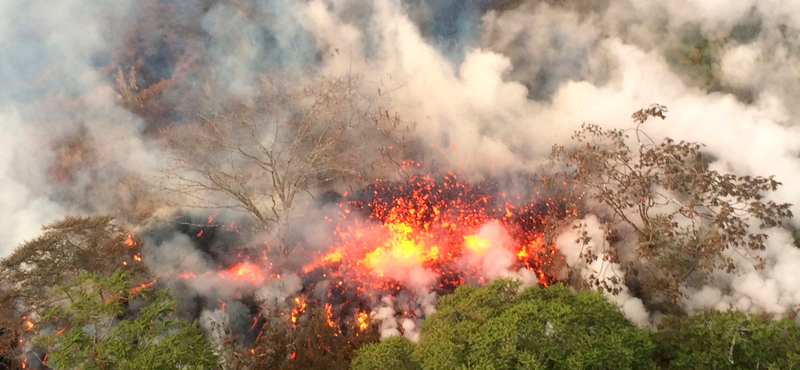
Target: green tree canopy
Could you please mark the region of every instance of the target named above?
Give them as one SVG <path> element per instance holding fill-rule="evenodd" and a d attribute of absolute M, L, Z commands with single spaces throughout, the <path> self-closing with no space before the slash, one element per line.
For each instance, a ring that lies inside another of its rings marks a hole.
<path fill-rule="evenodd" d="M 800 369 L 800 327 L 791 319 L 774 320 L 757 316 L 753 314 L 748 315 L 737 311 L 724 312 L 712 311 L 705 311 L 683 318 L 669 316 L 664 319 L 661 326 L 654 336 L 659 349 L 657 353 L 664 364 L 668 364 L 668 369 L 733 369 Z"/>
<path fill-rule="evenodd" d="M 412 357 L 422 369 L 640 369 L 656 368 L 650 356 L 654 346 L 647 331 L 631 324 L 618 308 L 597 292 L 587 291 L 575 294 L 563 286 L 522 289 L 519 282 L 508 280 L 498 280 L 483 287 L 461 286 L 451 295 L 440 298 L 438 311 L 423 321 L 421 339 L 415 347 Z M 401 340 L 393 340 L 365 347 L 358 352 L 353 368 L 360 370 L 404 366 L 409 353 L 408 343 Z"/>
<path fill-rule="evenodd" d="M 414 360 L 413 355 L 415 344 L 405 337 L 390 337 L 379 343 L 371 343 L 364 346 L 357 351 L 357 356 L 353 361 L 351 365 L 351 370 L 369 370 L 373 369 L 394 370 L 417 370 L 421 368 L 418 362 Z"/>
<path fill-rule="evenodd" d="M 164 290 L 154 294 L 148 294 L 148 304 L 142 308 L 130 319 L 119 319 L 132 313 L 125 311 L 126 303 L 144 295 L 143 287 L 131 288 L 127 273 L 118 271 L 108 278 L 100 278 L 95 274 L 83 273 L 74 283 L 57 288 L 69 296 L 71 304 L 52 309 L 45 318 L 60 326 L 61 330 L 37 338 L 37 342 L 47 350 L 47 366 L 64 370 L 73 369 L 99 370 L 106 369 L 205 369 L 214 368 L 218 362 L 210 344 L 196 324 L 172 317 L 175 303 Z"/>

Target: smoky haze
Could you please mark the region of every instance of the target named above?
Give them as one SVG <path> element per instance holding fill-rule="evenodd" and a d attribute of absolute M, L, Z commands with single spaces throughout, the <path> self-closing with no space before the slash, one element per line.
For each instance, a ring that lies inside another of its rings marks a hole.
<path fill-rule="evenodd" d="M 148 203 L 150 187 L 137 185 L 155 177 L 166 166 L 159 130 L 181 124 L 210 106 L 197 106 L 197 100 L 212 105 L 232 100 L 248 101 L 258 95 L 262 75 L 281 75 L 302 85 L 321 77 L 360 76 L 365 94 L 382 99 L 411 129 L 407 136 L 437 159 L 425 162 L 428 172 L 458 170 L 475 179 L 533 172 L 546 161 L 552 144 L 564 144 L 583 121 L 614 129 L 631 127 L 630 113 L 655 102 L 670 107 L 669 119 L 645 127 L 656 142 L 664 137 L 705 143 L 714 169 L 744 175 L 773 175 L 784 184 L 772 200 L 795 203 L 800 182 L 800 83 L 800 15 L 797 1 L 757 2 L 618 0 L 598 1 L 399 1 L 387 0 L 129 1 L 63 0 L 55 3 L 38 0 L 5 0 L 0 3 L 0 113 L 0 210 L 0 257 L 9 254 L 15 246 L 38 235 L 41 226 L 69 214 L 111 213 L 125 221 L 160 208 Z M 788 229 L 770 230 L 764 270 L 744 269 L 741 275 L 720 274 L 714 285 L 690 287 L 687 309 L 728 308 L 784 315 L 800 303 L 800 254 Z M 127 100 L 127 92 L 164 87 L 159 104 L 142 108 Z M 646 324 L 650 316 L 633 297 L 616 298 L 636 323 Z M 568 252 L 571 246 L 566 235 L 559 247 Z"/>

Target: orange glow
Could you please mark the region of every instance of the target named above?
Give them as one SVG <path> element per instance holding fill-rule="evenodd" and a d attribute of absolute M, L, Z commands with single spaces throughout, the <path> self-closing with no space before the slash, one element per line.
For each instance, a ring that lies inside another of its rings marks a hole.
<path fill-rule="evenodd" d="M 326 320 L 327 324 L 331 327 L 336 327 L 336 325 L 332 320 L 332 307 L 331 305 L 326 303 L 324 307 L 326 316 Z"/>
<path fill-rule="evenodd" d="M 412 237 L 414 229 L 406 223 L 396 223 L 387 226 L 390 233 L 390 239 L 374 250 L 366 254 L 362 261 L 363 265 L 379 276 L 383 276 L 388 271 L 400 267 L 407 268 L 424 265 L 426 261 L 436 260 L 439 252 L 438 247 L 435 246 L 428 248 L 424 242 L 413 239 Z M 414 213 L 412 208 L 409 212 Z"/>
<path fill-rule="evenodd" d="M 249 281 L 255 283 L 259 283 L 264 281 L 264 276 L 262 275 L 261 268 L 258 266 L 248 262 L 242 262 L 232 267 L 227 270 L 227 276 L 231 278 L 236 280 Z"/>
<path fill-rule="evenodd" d="M 363 331 L 367 329 L 368 325 L 367 320 L 368 316 L 366 312 L 359 312 L 357 317 L 357 321 L 359 328 L 359 330 Z"/>
<path fill-rule="evenodd" d="M 290 320 L 292 324 L 293 328 L 295 326 L 298 321 L 298 319 L 299 315 L 303 313 L 306 309 L 307 303 L 299 297 L 296 297 L 294 300 L 297 307 L 293 309 L 290 315 Z"/>
<path fill-rule="evenodd" d="M 26 320 L 25 324 L 26 326 L 26 330 L 29 331 L 33 329 L 34 328 L 34 324 L 30 320 Z"/>
<path fill-rule="evenodd" d="M 141 256 L 139 254 L 135 254 L 133 257 L 134 260 L 138 262 L 141 262 L 142 260 Z"/>
<path fill-rule="evenodd" d="M 136 244 L 134 240 L 132 239 L 132 235 L 128 234 L 124 243 L 128 248 L 131 248 L 135 246 Z"/>
<path fill-rule="evenodd" d="M 343 248 L 338 248 L 333 251 L 323 256 L 318 260 L 314 262 L 303 267 L 303 272 L 307 273 L 314 270 L 315 268 L 331 263 L 337 263 L 341 261 L 343 257 Z"/>
<path fill-rule="evenodd" d="M 471 251 L 477 255 L 482 257 L 490 245 L 488 240 L 480 238 L 476 235 L 468 235 L 464 237 L 464 243 L 461 245 L 466 249 Z"/>
<path fill-rule="evenodd" d="M 511 270 L 528 269 L 534 271 L 544 285 L 551 279 L 542 269 L 548 268 L 558 256 L 546 252 L 555 249 L 541 242 L 541 236 L 544 231 L 544 215 L 551 214 L 550 203 L 545 202 L 540 205 L 533 200 L 537 195 L 521 196 L 501 192 L 490 184 L 486 188 L 457 181 L 456 173 L 450 172 L 443 179 L 435 180 L 425 176 L 413 176 L 405 182 L 387 182 L 379 180 L 368 192 L 369 201 L 346 201 L 339 206 L 342 224 L 335 226 L 334 234 L 338 239 L 327 253 L 302 268 L 304 274 L 320 268 L 323 277 L 330 280 L 337 289 L 345 289 L 352 284 L 352 289 L 367 295 L 374 294 L 374 290 L 401 290 L 411 268 L 420 267 L 446 278 L 440 285 L 446 290 L 469 281 L 485 283 L 480 261 L 461 258 L 466 254 L 486 259 L 486 252 L 495 245 L 508 249 L 516 258 L 508 262 Z M 478 234 L 479 229 L 494 222 L 509 239 L 500 244 Z M 352 210 L 369 209 L 368 221 L 364 221 Z M 411 166 L 414 161 L 403 161 Z M 329 223 L 336 220 L 325 218 Z"/>
<path fill-rule="evenodd" d="M 133 294 L 139 292 L 140 290 L 148 288 L 153 285 L 158 281 L 156 280 L 149 281 L 151 282 L 141 284 L 138 286 L 130 290 L 130 293 Z"/>

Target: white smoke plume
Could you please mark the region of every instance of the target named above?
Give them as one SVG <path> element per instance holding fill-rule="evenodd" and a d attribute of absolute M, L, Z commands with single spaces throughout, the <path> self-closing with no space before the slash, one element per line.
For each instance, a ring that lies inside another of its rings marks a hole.
<path fill-rule="evenodd" d="M 605 281 L 609 278 L 617 278 L 624 282 L 625 274 L 624 270 L 620 268 L 619 264 L 606 261 L 602 258 L 604 254 L 609 248 L 608 243 L 605 239 L 601 224 L 596 216 L 591 215 L 582 220 L 578 220 L 574 224 L 575 228 L 570 227 L 557 238 L 556 243 L 557 248 L 563 255 L 568 267 L 578 272 L 584 280 L 588 280 L 592 274 L 600 281 Z M 634 323 L 641 326 L 651 326 L 651 317 L 645 308 L 641 299 L 632 296 L 624 284 L 616 295 L 605 291 L 605 296 L 610 300 L 620 305 L 626 316 Z M 587 265 L 581 255 L 589 250 L 594 253 L 600 257 Z M 586 244 L 579 241 L 581 232 L 585 232 L 590 241 Z"/>
<path fill-rule="evenodd" d="M 158 150 L 141 140 L 140 132 L 144 125 L 142 119 L 119 106 L 112 86 L 95 67 L 93 57 L 111 47 L 116 26 L 123 23 L 131 3 L 123 1 L 112 5 L 90 0 L 71 0 L 52 4 L 41 1 L 23 1 L 9 0 L 0 5 L 6 17 L 0 26 L 0 77 L 4 81 L 0 91 L 0 124 L 4 132 L 0 154 L 0 209 L 5 210 L 0 218 L 5 226 L 0 233 L 0 256 L 5 256 L 20 243 L 38 235 L 41 225 L 70 214 L 111 212 L 124 203 L 132 203 L 135 196 L 123 182 L 130 177 L 149 176 L 158 163 Z"/>
<path fill-rule="evenodd" d="M 770 200 L 795 202 L 800 178 L 800 83 L 800 19 L 796 2 L 729 2 L 690 0 L 670 2 L 624 0 L 526 3 L 480 1 L 448 2 L 452 8 L 408 1 L 260 0 L 247 3 L 177 0 L 172 8 L 176 24 L 193 24 L 202 36 L 189 49 L 202 52 L 202 67 L 214 72 L 214 84 L 220 101 L 254 95 L 261 73 L 284 73 L 297 77 L 298 85 L 320 76 L 361 75 L 369 91 L 391 101 L 392 110 L 415 128 L 411 135 L 433 154 L 426 171 L 460 170 L 471 179 L 536 170 L 546 159 L 552 144 L 563 144 L 583 121 L 610 128 L 630 127 L 630 112 L 656 102 L 670 107 L 669 120 L 644 127 L 656 141 L 664 137 L 705 143 L 713 168 L 742 175 L 773 175 L 785 184 Z M 0 121 L 4 134 L 0 141 L 0 222 L 0 257 L 36 235 L 38 226 L 68 214 L 117 212 L 137 196 L 123 184 L 127 178 L 151 178 L 162 162 L 157 139 L 144 134 L 147 128 L 160 126 L 120 105 L 108 72 L 98 72 L 98 60 L 125 41 L 124 31 L 133 28 L 146 7 L 126 2 L 110 5 L 91 0 L 65 0 L 54 4 L 37 1 L 2 1 L 0 11 L 9 15 L 0 25 Z M 693 289 L 685 305 L 688 309 L 728 308 L 782 315 L 796 308 L 800 301 L 797 285 L 800 255 L 788 230 L 771 231 L 764 270 L 746 270 L 740 275 L 719 274 L 713 285 Z M 625 293 L 612 297 L 637 324 L 650 320 L 635 299 Z M 189 269 L 206 262 L 187 251 L 185 260 L 159 259 L 177 269 Z M 698 47 L 709 57 L 696 68 L 684 62 L 687 48 Z M 576 255 L 568 233 L 557 243 L 568 260 Z M 493 277 L 507 276 L 505 266 L 484 265 Z M 409 278 L 422 286 L 428 282 L 424 271 Z M 206 282 L 196 289 L 217 290 L 216 283 Z M 186 243 L 175 240 L 177 251 Z M 194 84 L 188 76 L 182 87 Z"/>

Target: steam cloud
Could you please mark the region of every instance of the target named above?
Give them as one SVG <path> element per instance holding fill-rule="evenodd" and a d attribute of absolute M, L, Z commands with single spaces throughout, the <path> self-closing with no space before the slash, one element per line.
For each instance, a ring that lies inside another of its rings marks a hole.
<path fill-rule="evenodd" d="M 562 144 L 583 121 L 609 127 L 629 127 L 631 111 L 655 102 L 669 106 L 671 115 L 665 123 L 646 127 L 655 140 L 665 137 L 706 143 L 715 169 L 749 175 L 770 174 L 784 183 L 772 200 L 795 202 L 800 181 L 800 105 L 796 104 L 800 95 L 800 16 L 795 2 L 753 2 L 620 0 L 559 2 L 467 1 L 426 2 L 387 0 L 313 0 L 309 1 L 261 0 L 248 3 L 246 10 L 227 2 L 181 0 L 172 2 L 171 23 L 199 31 L 184 36 L 183 49 L 204 53 L 202 62 L 215 71 L 215 95 L 245 97 L 253 94 L 259 73 L 282 72 L 304 79 L 355 73 L 391 99 L 400 118 L 416 123 L 415 134 L 438 150 L 444 160 L 428 164 L 431 171 L 458 169 L 475 178 L 535 170 L 546 158 L 552 144 Z M 7 0 L 0 3 L 0 13 L 7 15 L 0 25 L 0 124 L 0 183 L 0 256 L 6 255 L 18 244 L 37 235 L 40 226 L 68 214 L 116 212 L 123 217 L 136 197 L 135 189 L 125 187 L 129 178 L 149 178 L 164 164 L 152 130 L 159 125 L 121 107 L 113 90 L 113 74 L 99 67 L 137 30 L 148 43 L 147 25 L 154 23 L 146 9 L 152 2 Z M 776 230 L 769 236 L 765 270 L 748 270 L 739 276 L 719 273 L 714 286 L 691 287 L 687 309 L 729 308 L 782 315 L 800 305 L 800 254 L 788 230 Z M 680 63 L 680 48 L 692 39 L 710 39 L 719 61 L 711 63 L 712 85 Z M 155 57 L 140 68 L 140 84 L 147 85 L 182 68 L 177 62 Z M 649 319 L 635 299 L 624 295 L 616 298 L 633 320 L 644 325 Z M 569 259 L 573 249 L 566 234 L 558 244 Z M 392 311 L 392 302 L 385 302 L 377 317 Z M 200 258 L 179 263 L 206 263 Z M 502 277 L 502 265 L 492 271 Z M 217 289 L 215 284 L 205 284 L 203 289 Z"/>

